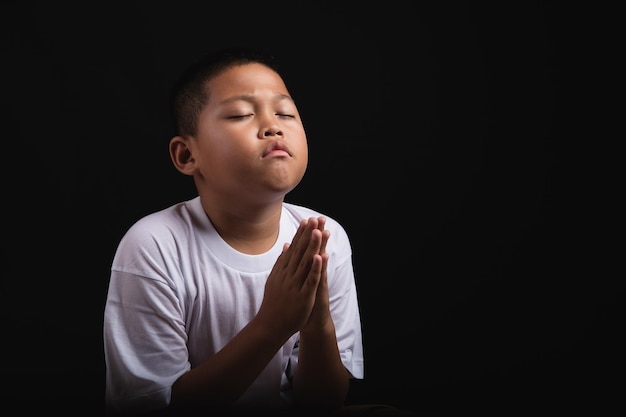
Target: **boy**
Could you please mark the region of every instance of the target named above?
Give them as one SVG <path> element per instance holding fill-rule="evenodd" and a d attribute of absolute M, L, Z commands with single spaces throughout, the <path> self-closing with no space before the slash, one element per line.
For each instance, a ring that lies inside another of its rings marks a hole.
<path fill-rule="evenodd" d="M 170 158 L 179 172 L 192 177 L 199 196 L 147 216 L 135 223 L 121 240 L 113 261 L 105 308 L 103 333 L 106 368 L 106 404 L 108 412 L 131 415 L 163 410 L 317 410 L 328 412 L 339 409 L 346 399 L 350 378 L 363 378 L 363 357 L 361 327 L 350 244 L 346 231 L 334 220 L 311 209 L 284 202 L 284 198 L 302 179 L 308 163 L 307 137 L 296 105 L 272 61 L 258 53 L 228 49 L 202 59 L 183 74 L 172 92 L 172 110 L 178 134 L 169 141 Z"/>

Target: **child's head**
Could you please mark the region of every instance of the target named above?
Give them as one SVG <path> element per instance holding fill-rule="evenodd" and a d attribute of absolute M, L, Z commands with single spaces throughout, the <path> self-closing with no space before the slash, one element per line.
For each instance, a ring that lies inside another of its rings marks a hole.
<path fill-rule="evenodd" d="M 206 201 L 219 201 L 222 206 L 230 204 L 238 209 L 252 205 L 257 209 L 264 205 L 278 202 L 301 181 L 308 163 L 307 139 L 298 110 L 273 60 L 266 55 L 241 49 L 233 49 L 214 54 L 197 61 L 180 79 L 173 91 L 172 106 L 178 133 L 170 142 L 170 154 L 175 166 L 180 172 L 193 177 L 200 196 Z"/>
<path fill-rule="evenodd" d="M 279 73 L 279 65 L 272 55 L 264 51 L 240 47 L 226 48 L 204 56 L 197 60 L 180 75 L 171 92 L 170 99 L 170 110 L 176 131 L 178 135 L 195 135 L 197 131 L 197 119 L 208 98 L 206 86 L 208 82 L 223 71 L 233 66 L 249 63 L 259 63 L 265 65 Z"/>

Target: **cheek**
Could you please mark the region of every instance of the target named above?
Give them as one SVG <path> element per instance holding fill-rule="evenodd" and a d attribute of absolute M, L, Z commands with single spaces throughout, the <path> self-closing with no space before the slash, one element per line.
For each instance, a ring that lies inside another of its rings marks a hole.
<path fill-rule="evenodd" d="M 309 152 L 308 143 L 306 138 L 307 137 L 303 135 L 301 139 L 301 140 L 298 141 L 298 153 L 305 163 L 306 162 L 308 161 Z"/>
<path fill-rule="evenodd" d="M 222 171 L 226 170 L 228 171 L 233 169 L 243 161 L 252 158 L 251 150 L 240 142 L 228 141 L 223 141 L 214 144 L 206 149 L 205 160 L 207 163 L 217 167 Z"/>
<path fill-rule="evenodd" d="M 300 158 L 302 162 L 306 165 L 308 163 L 308 159 L 309 155 L 308 148 L 306 144 L 306 142 L 301 148 L 299 152 Z"/>
<path fill-rule="evenodd" d="M 256 146 L 257 142 L 255 132 L 239 128 L 240 129 L 230 128 L 215 128 L 207 138 L 207 151 L 212 154 L 211 159 L 235 158 L 243 156 L 251 152 L 256 151 Z"/>

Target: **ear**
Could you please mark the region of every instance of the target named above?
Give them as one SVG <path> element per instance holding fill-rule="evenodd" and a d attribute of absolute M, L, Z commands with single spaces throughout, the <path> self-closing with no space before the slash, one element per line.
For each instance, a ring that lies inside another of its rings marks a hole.
<path fill-rule="evenodd" d="M 169 149 L 171 159 L 176 169 L 186 175 L 192 175 L 195 171 L 196 165 L 190 145 L 190 137 L 175 136 L 170 140 Z"/>

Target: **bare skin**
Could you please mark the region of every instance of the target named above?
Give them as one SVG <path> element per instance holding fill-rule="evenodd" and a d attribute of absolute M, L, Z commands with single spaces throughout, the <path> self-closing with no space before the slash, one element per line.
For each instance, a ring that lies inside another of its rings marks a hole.
<path fill-rule="evenodd" d="M 231 67 L 208 82 L 209 100 L 200 115 L 197 135 L 188 137 L 176 136 L 170 142 L 170 153 L 173 163 L 180 172 L 193 177 L 205 211 L 222 238 L 235 249 L 247 254 L 260 254 L 271 248 L 277 240 L 283 199 L 302 179 L 308 162 L 307 138 L 297 108 L 280 76 L 269 68 L 257 63 Z M 291 243 L 284 247 L 267 280 L 262 304 L 256 316 L 218 353 L 179 378 L 172 388 L 172 407 L 199 406 L 211 408 L 229 406 L 246 390 L 290 336 L 300 330 L 300 356 L 293 386 L 296 400 L 305 407 L 331 409 L 342 405 L 348 390 L 349 376 L 340 359 L 334 327 L 329 308 L 326 243 L 330 237 L 325 227 L 325 218 L 303 219 Z"/>

